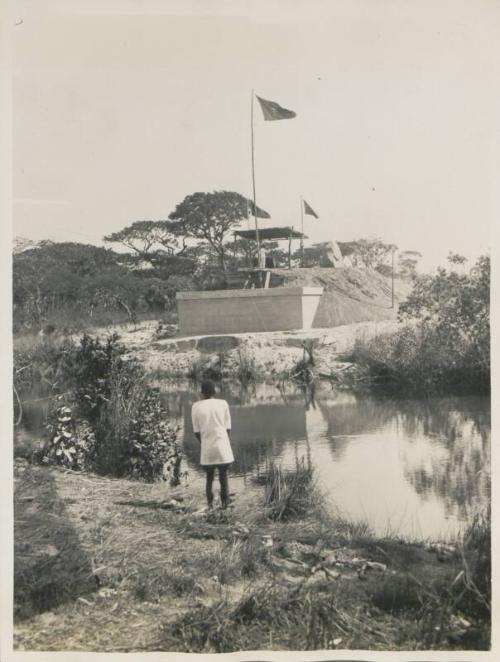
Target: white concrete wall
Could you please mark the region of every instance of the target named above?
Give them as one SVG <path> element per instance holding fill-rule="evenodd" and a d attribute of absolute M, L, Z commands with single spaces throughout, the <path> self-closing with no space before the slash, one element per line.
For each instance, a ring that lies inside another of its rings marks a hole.
<path fill-rule="evenodd" d="M 184 335 L 218 334 L 301 329 L 311 328 L 323 289 L 314 287 L 279 287 L 267 289 L 202 291 L 198 292 L 178 292 L 177 300 L 180 333 Z"/>

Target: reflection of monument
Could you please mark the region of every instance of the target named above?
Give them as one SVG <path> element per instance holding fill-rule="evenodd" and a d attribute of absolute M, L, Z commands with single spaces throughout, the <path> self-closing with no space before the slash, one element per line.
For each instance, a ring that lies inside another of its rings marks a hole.
<path fill-rule="evenodd" d="M 344 393 L 340 395 L 333 401 L 319 401 L 318 405 L 326 422 L 326 431 L 325 436 L 328 438 L 333 456 L 337 458 L 341 457 L 345 449 L 348 445 L 351 437 L 373 432 L 389 422 L 395 415 L 394 405 L 389 401 L 383 401 L 368 397 L 358 398 L 351 394 Z"/>
<path fill-rule="evenodd" d="M 231 441 L 235 457 L 234 472 L 239 473 L 248 473 L 265 461 L 266 457 L 273 456 L 280 454 L 285 443 L 291 440 L 304 439 L 306 435 L 305 411 L 303 406 L 289 406 L 280 403 L 249 405 L 236 405 L 229 402 L 232 421 Z M 193 399 L 186 398 L 184 405 L 184 453 L 196 467 L 199 462 L 199 446 L 193 435 L 191 419 L 191 406 Z"/>

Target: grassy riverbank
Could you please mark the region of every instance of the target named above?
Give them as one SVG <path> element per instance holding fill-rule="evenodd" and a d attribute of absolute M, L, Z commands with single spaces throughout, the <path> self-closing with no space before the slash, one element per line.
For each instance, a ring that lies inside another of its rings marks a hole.
<path fill-rule="evenodd" d="M 488 521 L 474 523 L 461 540 L 424 544 L 391 536 L 377 538 L 366 526 L 326 515 L 311 477 L 298 467 L 295 475 L 284 475 L 276 467 L 261 480 L 261 496 L 250 490 L 225 514 L 204 515 L 202 487 L 148 484 L 28 463 L 29 447 L 16 449 L 15 515 L 15 643 L 18 650 L 156 651 L 226 652 L 235 650 L 338 649 L 410 650 L 487 649 L 490 637 L 490 538 Z M 277 385 L 298 377 L 327 379 L 340 389 L 387 378 L 402 394 L 418 386 L 431 393 L 435 387 L 455 389 L 468 376 L 472 393 L 489 384 L 489 261 L 483 257 L 469 275 L 452 270 L 416 279 L 414 290 L 400 310 L 408 325 L 389 320 L 305 331 L 194 338 L 174 338 L 152 322 L 121 328 L 120 364 L 110 349 L 108 367 L 103 344 L 86 338 L 77 349 L 75 338 L 33 336 L 15 340 L 15 393 L 40 390 L 53 396 L 70 389 L 81 416 L 92 423 L 98 449 L 114 448 L 111 442 L 129 441 L 118 476 L 134 475 L 127 460 L 141 447 L 148 465 L 159 438 L 150 422 L 164 420 L 160 407 L 146 411 L 140 401 L 128 418 L 119 407 L 134 402 L 135 366 L 144 383 L 165 377 L 198 377 L 206 374 L 241 382 L 262 380 Z M 72 454 L 67 439 L 75 436 L 65 427 L 54 429 L 46 459 L 59 463 Z M 57 420 L 69 426 L 72 410 L 67 408 Z M 23 410 L 20 396 L 15 417 L 21 423 Z M 161 448 L 154 476 L 164 467 Z M 88 464 L 65 466 L 96 467 L 91 451 Z M 109 336 L 109 329 L 100 329 L 95 335 Z M 80 448 L 79 437 L 70 442 Z M 101 473 L 113 473 L 107 465 Z"/>
<path fill-rule="evenodd" d="M 333 374 L 341 380 L 346 364 L 339 357 L 352 351 L 357 338 L 368 339 L 377 334 L 394 332 L 398 327 L 398 323 L 391 320 L 380 322 L 367 322 L 324 329 L 301 331 L 239 334 L 226 336 L 214 336 L 181 338 L 177 337 L 157 338 L 157 323 L 144 322 L 137 325 L 115 326 L 108 329 L 95 329 L 90 335 L 104 341 L 114 333 L 119 333 L 120 340 L 131 354 L 138 359 L 150 377 L 156 380 L 201 378 L 204 374 L 216 379 L 221 378 L 239 383 L 262 382 L 278 384 L 291 376 L 307 355 L 303 345 L 313 348 L 316 372 L 328 378 Z M 66 337 L 42 336 L 19 336 L 14 339 L 15 383 L 19 392 L 40 389 L 46 394 L 59 392 L 64 389 L 60 376 L 62 363 L 71 346 L 80 342 L 81 336 Z"/>
<path fill-rule="evenodd" d="M 262 500 L 251 502 L 243 496 L 225 516 L 209 518 L 197 511 L 204 505 L 202 487 L 151 485 L 31 465 L 21 459 L 16 461 L 16 490 L 15 645 L 18 650 L 144 651 L 149 650 L 220 652 L 242 649 L 343 649 L 367 648 L 379 650 L 482 649 L 489 645 L 488 589 L 489 532 L 478 522 L 457 545 L 433 545 L 373 536 L 366 526 L 328 518 L 314 499 L 287 518 L 280 509 L 270 509 L 270 483 L 262 484 Z"/>

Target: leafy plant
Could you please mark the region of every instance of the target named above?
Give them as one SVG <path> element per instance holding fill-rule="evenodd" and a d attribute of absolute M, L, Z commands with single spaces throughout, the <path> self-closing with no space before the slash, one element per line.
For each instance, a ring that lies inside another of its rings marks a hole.
<path fill-rule="evenodd" d="M 41 449 L 35 454 L 35 458 L 43 464 L 54 463 L 76 471 L 91 469 L 96 447 L 96 439 L 95 434 L 87 423 L 83 422 L 79 424 L 74 416 L 72 408 L 66 404 L 60 404 L 63 398 L 59 398 L 56 406 L 49 417 L 46 428 L 49 432 L 49 439 Z"/>
<path fill-rule="evenodd" d="M 86 335 L 65 360 L 65 379 L 74 387 L 64 403 L 58 402 L 48 424 L 48 440 L 37 456 L 42 463 L 53 463 L 79 470 L 91 470 L 116 476 L 125 476 L 150 482 L 169 478 L 174 482 L 179 481 L 181 456 L 177 441 L 177 430 L 170 425 L 158 391 L 146 384 L 143 366 L 128 356 L 117 335 L 112 335 L 104 342 Z"/>

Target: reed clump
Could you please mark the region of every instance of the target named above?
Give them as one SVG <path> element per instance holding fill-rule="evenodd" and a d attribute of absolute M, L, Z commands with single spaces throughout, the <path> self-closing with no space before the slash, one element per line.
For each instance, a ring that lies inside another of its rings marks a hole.
<path fill-rule="evenodd" d="M 299 461 L 297 457 L 294 469 L 286 470 L 271 462 L 267 471 L 259 479 L 264 485 L 264 505 L 266 516 L 275 521 L 284 521 L 305 516 L 318 502 L 318 494 L 314 479 L 313 468 L 307 464 L 303 456 Z"/>
<path fill-rule="evenodd" d="M 235 373 L 237 380 L 244 386 L 246 386 L 257 381 L 262 376 L 256 365 L 253 355 L 246 349 L 238 348 L 238 356 Z"/>

